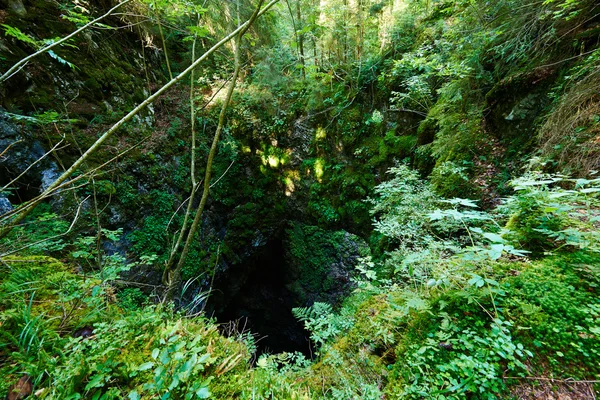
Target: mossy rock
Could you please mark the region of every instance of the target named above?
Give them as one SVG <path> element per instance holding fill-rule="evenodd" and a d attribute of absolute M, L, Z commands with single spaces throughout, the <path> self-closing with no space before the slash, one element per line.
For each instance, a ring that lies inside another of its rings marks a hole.
<path fill-rule="evenodd" d="M 315 226 L 310 226 L 294 221 L 287 230 L 284 242 L 285 259 L 288 266 L 286 281 L 291 283 L 287 285 L 288 289 L 297 296 L 298 303 L 311 304 L 316 301 L 325 302 L 336 305 L 348 294 L 354 285 L 351 278 L 354 274 L 354 269 L 360 258 L 368 256 L 370 251 L 365 241 L 357 236 L 342 230 L 338 231 L 328 231 Z"/>

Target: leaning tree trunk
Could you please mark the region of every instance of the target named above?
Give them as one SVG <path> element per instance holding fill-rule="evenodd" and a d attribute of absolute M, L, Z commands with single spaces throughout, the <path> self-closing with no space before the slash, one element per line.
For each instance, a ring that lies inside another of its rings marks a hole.
<path fill-rule="evenodd" d="M 226 96 L 221 108 L 217 127 L 209 153 L 207 160 L 206 165 L 202 196 L 192 224 L 186 238 L 185 243 L 177 264 L 174 267 L 172 262 L 168 263 L 163 273 L 163 282 L 166 286 L 165 299 L 169 300 L 173 298 L 174 292 L 178 286 L 181 280 L 181 271 L 185 262 L 199 226 L 209 196 L 211 183 L 213 161 L 217 151 L 221 133 L 225 124 L 225 115 L 233 94 L 238 77 L 241 69 L 240 56 L 240 46 L 242 37 L 254 21 L 260 14 L 261 0 L 256 10 L 246 26 L 238 35 L 234 41 L 234 71 L 232 79 L 227 91 Z"/>

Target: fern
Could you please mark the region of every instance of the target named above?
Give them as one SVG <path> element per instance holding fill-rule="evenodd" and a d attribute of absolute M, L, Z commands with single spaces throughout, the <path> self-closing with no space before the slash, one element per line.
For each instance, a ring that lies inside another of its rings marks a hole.
<path fill-rule="evenodd" d="M 20 41 L 28 44 L 37 49 L 41 46 L 41 43 L 30 36 L 24 33 L 19 29 L 15 27 L 5 24 L 0 24 L 5 30 L 5 35 L 13 37 Z"/>

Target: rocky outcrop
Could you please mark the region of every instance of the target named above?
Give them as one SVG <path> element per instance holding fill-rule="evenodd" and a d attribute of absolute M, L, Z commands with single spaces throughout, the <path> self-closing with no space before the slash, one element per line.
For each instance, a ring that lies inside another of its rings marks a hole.
<path fill-rule="evenodd" d="M 296 296 L 296 305 L 310 305 L 315 302 L 325 302 L 335 305 L 340 303 L 349 293 L 354 286 L 352 279 L 359 258 L 369 255 L 370 251 L 365 241 L 359 237 L 342 230 L 338 231 L 328 231 L 317 227 L 294 222 L 286 232 L 286 238 L 284 242 L 286 271 L 286 288 Z"/>
<path fill-rule="evenodd" d="M 0 108 L 0 152 L 1 156 L 0 171 L 0 189 L 22 174 L 21 178 L 6 191 L 4 201 L 0 200 L 0 213 L 9 207 L 11 203 L 16 204 L 33 198 L 50 185 L 59 175 L 56 163 L 47 156 L 47 152 L 39 141 L 32 139 L 30 133 L 23 125 L 12 119 L 10 114 Z"/>

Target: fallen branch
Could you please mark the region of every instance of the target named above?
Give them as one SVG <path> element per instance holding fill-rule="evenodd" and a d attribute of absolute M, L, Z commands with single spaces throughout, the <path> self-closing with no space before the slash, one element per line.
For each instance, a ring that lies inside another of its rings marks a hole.
<path fill-rule="evenodd" d="M 575 380 L 574 378 L 560 379 L 551 378 L 537 377 L 505 377 L 502 379 L 513 379 L 517 380 L 521 379 L 534 380 L 565 383 L 600 383 L 600 380 Z"/>

